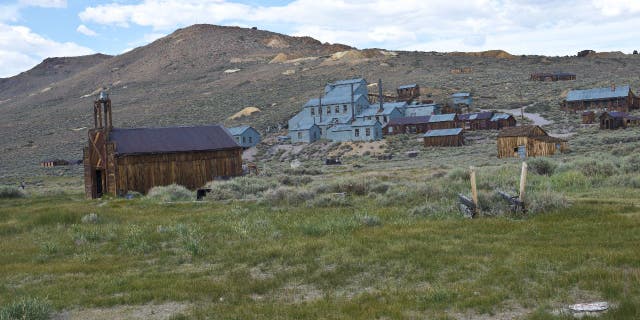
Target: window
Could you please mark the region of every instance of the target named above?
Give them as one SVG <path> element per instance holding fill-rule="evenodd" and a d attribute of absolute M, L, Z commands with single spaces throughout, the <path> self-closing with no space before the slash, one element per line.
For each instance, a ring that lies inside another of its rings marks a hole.
<path fill-rule="evenodd" d="M 322 128 L 319 128 L 320 135 L 322 135 Z"/>
<path fill-rule="evenodd" d="M 252 137 L 248 137 L 249 141 L 249 143 L 252 143 Z"/>
<path fill-rule="evenodd" d="M 372 118 L 373 117 L 369 116 L 368 115 L 367 120 L 372 120 Z"/>
<path fill-rule="evenodd" d="M 327 106 L 327 114 L 331 114 L 331 110 L 330 106 Z"/>
<path fill-rule="evenodd" d="M 389 117 L 385 116 L 384 115 L 383 120 L 385 123 L 388 122 L 388 118 Z"/>
<path fill-rule="evenodd" d="M 343 105 L 343 112 L 346 113 L 348 109 L 348 106 L 347 105 Z"/>
<path fill-rule="evenodd" d="M 371 128 L 365 128 L 365 134 L 368 138 L 371 134 Z"/>
<path fill-rule="evenodd" d="M 357 127 L 354 131 L 354 133 L 355 137 L 359 137 L 360 135 L 360 129 L 357 129 Z"/>
<path fill-rule="evenodd" d="M 242 143 L 246 143 L 246 137 L 242 137 Z"/>
<path fill-rule="evenodd" d="M 302 132 L 298 132 L 297 135 L 298 139 L 302 139 Z"/>
<path fill-rule="evenodd" d="M 236 139 L 239 144 L 240 141 L 240 137 L 238 136 L 237 135 Z"/>
<path fill-rule="evenodd" d="M 340 111 L 339 105 L 336 105 L 335 108 L 335 113 L 339 113 Z"/>
<path fill-rule="evenodd" d="M 310 109 L 310 113 L 313 117 L 315 114 L 315 109 L 316 108 L 312 107 Z"/>
<path fill-rule="evenodd" d="M 376 116 L 376 120 L 379 121 L 380 121 L 380 117 L 378 116 Z"/>
<path fill-rule="evenodd" d="M 388 127 L 388 132 L 391 133 L 393 133 L 393 129 L 395 129 L 391 126 Z"/>

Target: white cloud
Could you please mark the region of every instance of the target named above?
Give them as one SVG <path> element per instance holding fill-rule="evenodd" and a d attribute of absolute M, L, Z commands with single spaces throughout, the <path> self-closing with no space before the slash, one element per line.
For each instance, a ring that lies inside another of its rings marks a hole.
<path fill-rule="evenodd" d="M 453 51 L 495 49 L 503 49 L 524 54 L 548 53 L 563 54 L 576 51 L 581 48 L 591 48 L 597 50 L 624 50 L 639 38 L 638 13 L 640 9 L 640 0 L 482 0 L 372 0 L 329 0 L 325 1 L 309 0 L 296 0 L 281 6 L 252 6 L 225 0 L 144 0 L 137 4 L 123 4 L 115 2 L 87 8 L 78 15 L 83 21 L 124 27 L 134 25 L 150 27 L 157 31 L 168 31 L 196 23 L 262 25 L 277 26 L 275 31 L 296 35 L 311 36 L 323 42 L 338 42 L 362 48 L 375 46 L 391 49 L 421 48 L 425 50 Z M 611 33 L 616 34 L 617 42 L 608 41 Z M 580 32 L 581 28 L 590 32 Z"/>
<path fill-rule="evenodd" d="M 13 26 L 0 23 L 0 77 L 6 77 L 11 76 L 28 69 L 39 63 L 44 59 L 48 57 L 75 56 L 95 53 L 90 49 L 71 42 L 57 42 L 43 37 L 35 33 L 28 28 L 23 26 Z"/>
<path fill-rule="evenodd" d="M 96 36 L 97 34 L 97 33 L 86 26 L 82 24 L 77 27 L 76 31 L 87 36 Z"/>
<path fill-rule="evenodd" d="M 19 4 L 23 6 L 32 6 L 50 8 L 66 8 L 67 6 L 67 0 L 19 0 Z"/>

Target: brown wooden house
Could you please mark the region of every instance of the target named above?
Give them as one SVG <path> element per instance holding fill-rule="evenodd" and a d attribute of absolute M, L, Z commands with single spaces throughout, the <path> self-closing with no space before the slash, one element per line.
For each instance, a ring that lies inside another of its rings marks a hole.
<path fill-rule="evenodd" d="M 613 111 L 628 112 L 640 108 L 640 101 L 632 91 L 629 85 L 617 87 L 613 84 L 611 87 L 582 90 L 573 90 L 568 93 L 567 97 L 562 103 L 564 110 L 574 112 L 586 110 L 594 110 Z"/>
<path fill-rule="evenodd" d="M 131 191 L 146 193 L 151 187 L 176 183 L 191 189 L 199 188 L 219 177 L 237 176 L 242 174 L 242 149 L 224 127 L 217 125 L 190 127 L 148 128 L 122 129 L 112 127 L 111 101 L 106 94 L 101 93 L 100 98 L 94 102 L 94 128 L 89 130 L 89 144 L 84 149 L 84 163 L 85 193 L 87 198 L 96 198 L 106 194 L 119 196 Z"/>
<path fill-rule="evenodd" d="M 385 135 L 403 134 L 420 133 L 426 133 L 429 129 L 429 122 L 430 116 L 414 116 L 412 117 L 408 117 L 394 118 L 389 121 L 387 125 L 383 130 Z"/>
<path fill-rule="evenodd" d="M 499 130 L 503 128 L 510 127 L 514 127 L 518 124 L 514 116 L 510 114 L 502 113 L 494 113 L 489 123 L 490 129 Z"/>
<path fill-rule="evenodd" d="M 415 84 L 411 84 L 409 85 L 405 85 L 401 86 L 396 89 L 397 95 L 397 100 L 400 101 L 412 101 L 420 96 L 420 89 L 419 85 Z"/>
<path fill-rule="evenodd" d="M 430 130 L 423 135 L 424 143 L 424 147 L 455 147 L 464 145 L 464 138 L 463 134 L 464 130 L 461 128 L 455 128 L 451 129 L 442 129 Z"/>
<path fill-rule="evenodd" d="M 638 126 L 640 123 L 640 118 L 635 116 L 630 115 L 624 112 L 608 111 L 610 112 L 604 112 L 599 116 L 600 128 L 602 130 L 612 130 L 621 128 L 625 128 L 633 126 Z"/>
<path fill-rule="evenodd" d="M 563 72 L 557 72 L 551 73 L 543 72 L 540 72 L 536 73 L 532 73 L 530 76 L 530 80 L 535 81 L 565 81 L 576 80 L 576 74 Z"/>
<path fill-rule="evenodd" d="M 595 121 L 595 112 L 590 110 L 591 111 L 587 111 L 583 112 L 581 116 L 582 120 L 582 124 L 593 124 Z"/>
<path fill-rule="evenodd" d="M 549 136 L 541 127 L 533 125 L 511 127 L 502 129 L 498 135 L 497 142 L 498 158 L 515 157 L 526 158 L 526 157 L 549 156 L 559 152 L 563 152 L 567 150 L 567 142 L 562 139 Z"/>

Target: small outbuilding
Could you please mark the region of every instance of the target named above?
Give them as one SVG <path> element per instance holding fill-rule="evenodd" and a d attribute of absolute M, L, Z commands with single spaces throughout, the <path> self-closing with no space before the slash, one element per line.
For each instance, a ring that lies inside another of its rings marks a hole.
<path fill-rule="evenodd" d="M 535 125 L 525 125 L 527 126 L 511 127 L 502 129 L 498 134 L 497 143 L 498 158 L 517 157 L 524 158 L 542 156 L 550 156 L 567 150 L 567 141 L 556 137 L 549 136 L 547 132 L 540 127 Z"/>
<path fill-rule="evenodd" d="M 464 145 L 463 128 L 454 128 L 452 129 L 442 129 L 430 130 L 423 135 L 424 142 L 424 146 L 427 147 L 439 146 L 442 147 L 455 147 Z"/>
<path fill-rule="evenodd" d="M 604 112 L 599 116 L 600 128 L 602 130 L 612 130 L 621 128 L 625 128 L 633 126 L 637 126 L 640 122 L 640 118 L 635 116 L 630 115 L 624 112 L 608 111 L 610 112 Z"/>
<path fill-rule="evenodd" d="M 238 127 L 234 127 L 228 128 L 229 131 L 239 145 L 244 148 L 249 148 L 254 146 L 258 144 L 261 140 L 261 136 L 259 132 L 250 126 L 240 126 Z"/>
<path fill-rule="evenodd" d="M 419 85 L 415 84 L 411 84 L 407 85 L 400 86 L 396 89 L 397 95 L 397 100 L 400 101 L 411 101 L 419 97 L 420 95 L 420 89 Z"/>
<path fill-rule="evenodd" d="M 584 111 L 581 116 L 582 122 L 582 124 L 593 124 L 595 121 L 596 116 L 594 111 L 588 110 L 590 111 Z"/>
<path fill-rule="evenodd" d="M 428 131 L 429 122 L 430 116 L 414 116 L 412 117 L 405 117 L 392 119 L 384 129 L 384 134 L 386 135 L 418 133 L 424 133 Z"/>
<path fill-rule="evenodd" d="M 490 120 L 489 127 L 492 129 L 500 130 L 500 129 L 508 127 L 514 127 L 518 124 L 514 116 L 510 114 L 502 113 L 494 113 L 491 119 Z"/>

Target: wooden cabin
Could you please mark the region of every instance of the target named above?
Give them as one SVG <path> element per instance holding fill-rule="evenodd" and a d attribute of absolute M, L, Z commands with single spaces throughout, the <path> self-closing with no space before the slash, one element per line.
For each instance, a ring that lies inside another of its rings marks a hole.
<path fill-rule="evenodd" d="M 582 124 L 593 124 L 595 121 L 595 112 L 593 111 L 584 111 L 581 116 L 582 120 Z"/>
<path fill-rule="evenodd" d="M 405 85 L 401 86 L 396 89 L 397 95 L 397 100 L 400 101 L 412 101 L 420 96 L 420 89 L 419 85 L 415 84 L 411 84 L 409 85 Z"/>
<path fill-rule="evenodd" d="M 599 116 L 600 128 L 602 130 L 613 130 L 621 128 L 625 128 L 634 126 L 638 126 L 640 123 L 640 117 L 633 116 L 628 114 L 624 112 L 619 112 L 612 111 L 608 112 L 604 112 Z"/>
<path fill-rule="evenodd" d="M 122 129 L 112 127 L 111 101 L 103 91 L 94 103 L 94 128 L 88 132 L 89 143 L 84 149 L 84 169 L 85 193 L 87 198 L 98 198 L 105 194 L 121 196 L 130 191 L 145 193 L 155 186 L 178 184 L 195 190 L 220 177 L 238 176 L 242 174 L 242 149 L 224 127 L 217 125 L 190 127 L 146 128 Z"/>
<path fill-rule="evenodd" d="M 502 129 L 498 135 L 497 144 L 498 158 L 517 157 L 524 158 L 542 156 L 550 156 L 558 152 L 565 152 L 567 149 L 567 142 L 562 139 L 549 136 L 541 127 L 533 125 L 511 127 Z"/>
<path fill-rule="evenodd" d="M 452 129 L 444 129 L 430 130 L 423 135 L 424 145 L 426 147 L 451 147 L 464 146 L 463 128 L 454 128 Z"/>
<path fill-rule="evenodd" d="M 632 110 L 640 108 L 640 99 L 633 93 L 628 85 L 617 87 L 613 84 L 611 87 L 587 89 L 588 90 L 573 90 L 568 93 L 566 99 L 561 103 L 564 110 L 568 112 L 576 112 L 586 110 L 596 110 L 611 111 L 628 112 Z"/>
<path fill-rule="evenodd" d="M 502 113 L 494 113 L 489 123 L 490 129 L 499 130 L 503 128 L 510 127 L 514 127 L 518 124 L 514 116 L 510 114 Z"/>
<path fill-rule="evenodd" d="M 387 125 L 383 130 L 385 135 L 404 134 L 426 133 L 429 129 L 429 122 L 430 116 L 414 116 L 410 117 L 403 117 L 399 118 L 391 119 Z"/>
<path fill-rule="evenodd" d="M 472 113 L 462 114 L 458 115 L 459 120 L 462 124 L 462 127 L 466 130 L 486 130 L 491 129 L 491 120 L 494 114 L 493 112 L 479 112 L 477 113 Z"/>
<path fill-rule="evenodd" d="M 576 75 L 572 73 L 562 72 L 546 73 L 548 72 L 540 72 L 536 73 L 532 73 L 530 76 L 530 80 L 535 81 L 565 81 L 576 80 Z"/>

